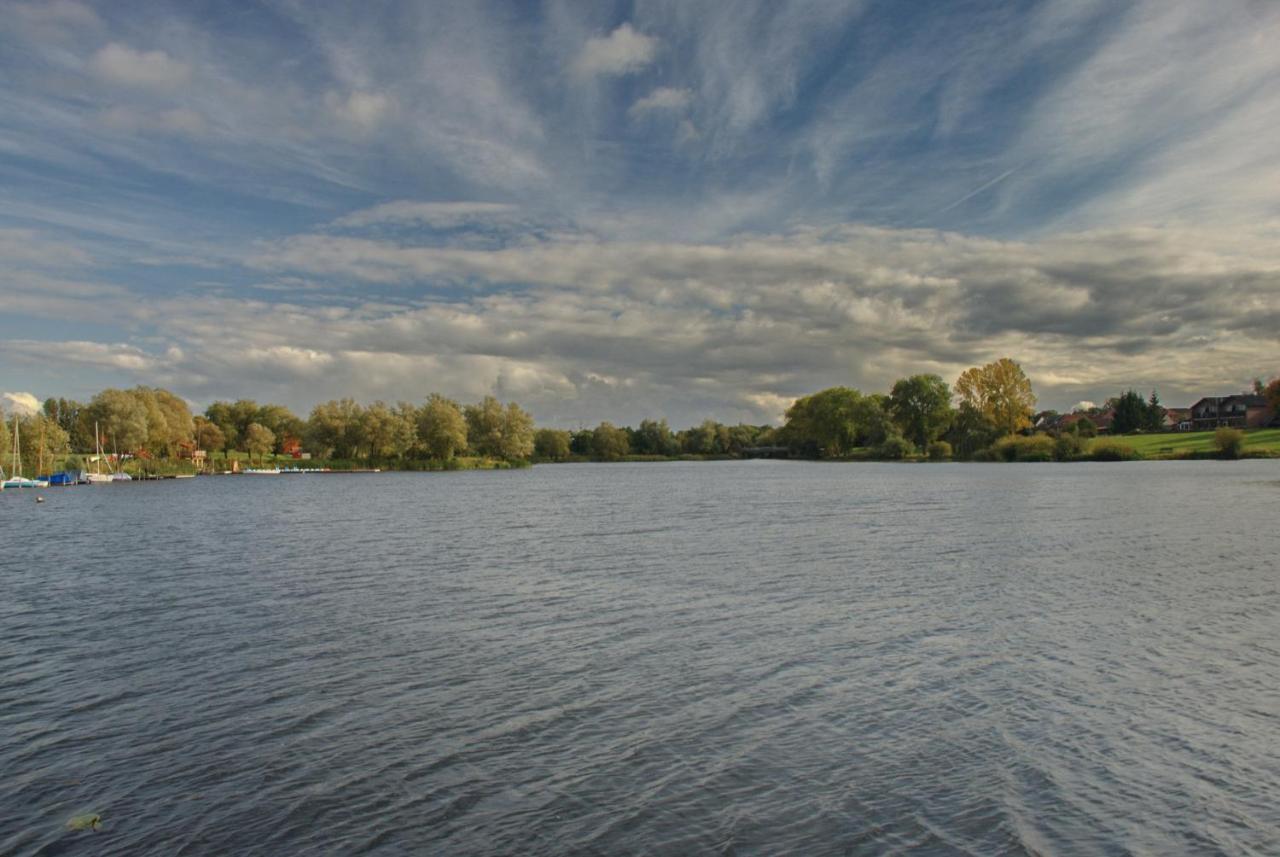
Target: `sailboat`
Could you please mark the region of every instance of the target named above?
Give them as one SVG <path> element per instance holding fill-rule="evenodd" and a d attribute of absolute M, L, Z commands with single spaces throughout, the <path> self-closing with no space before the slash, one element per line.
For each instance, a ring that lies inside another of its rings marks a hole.
<path fill-rule="evenodd" d="M 4 479 L 0 486 L 6 489 L 15 488 L 48 488 L 49 482 L 40 480 L 24 478 L 21 474 L 22 466 L 20 449 L 19 426 L 19 420 L 15 414 L 14 421 L 14 427 L 13 448 L 11 470 L 12 474 L 8 479 Z"/>
<path fill-rule="evenodd" d="M 132 477 L 127 473 L 118 467 L 120 460 L 118 449 L 115 444 L 115 437 L 113 433 L 113 456 L 117 467 L 111 475 L 111 479 L 116 482 L 127 481 L 132 481 Z"/>
<path fill-rule="evenodd" d="M 85 474 L 85 479 L 88 484 L 105 484 L 113 481 L 111 473 L 102 473 L 102 461 L 104 457 L 99 430 L 98 424 L 95 420 L 95 444 L 94 471 Z"/>

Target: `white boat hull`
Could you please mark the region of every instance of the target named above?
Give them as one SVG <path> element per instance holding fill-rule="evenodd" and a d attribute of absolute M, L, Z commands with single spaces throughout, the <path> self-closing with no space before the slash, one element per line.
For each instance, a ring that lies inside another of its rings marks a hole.
<path fill-rule="evenodd" d="M 11 478 L 3 481 L 2 485 L 4 489 L 24 488 L 45 488 L 49 487 L 48 481 L 27 479 L 23 478 Z"/>

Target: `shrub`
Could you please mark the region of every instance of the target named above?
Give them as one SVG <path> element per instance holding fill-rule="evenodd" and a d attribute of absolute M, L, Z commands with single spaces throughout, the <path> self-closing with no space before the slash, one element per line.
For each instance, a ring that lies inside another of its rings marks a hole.
<path fill-rule="evenodd" d="M 1095 423 L 1086 416 L 1078 421 L 1073 426 L 1073 431 L 1081 437 L 1092 438 L 1097 436 L 1097 428 Z"/>
<path fill-rule="evenodd" d="M 1137 460 L 1142 458 L 1141 454 L 1131 446 L 1120 441 L 1111 439 L 1101 439 L 1094 442 L 1089 449 L 1089 457 L 1096 461 L 1124 461 Z"/>
<path fill-rule="evenodd" d="M 934 461 L 949 460 L 952 456 L 952 447 L 948 442 L 939 440 L 932 442 L 928 445 L 927 452 L 929 459 Z"/>
<path fill-rule="evenodd" d="M 1081 457 L 1084 451 L 1084 442 L 1078 434 L 1072 433 L 1063 433 L 1057 437 L 1054 443 L 1053 458 L 1058 461 L 1071 461 Z"/>
<path fill-rule="evenodd" d="M 1244 445 L 1245 436 L 1243 432 L 1238 429 L 1230 428 L 1218 428 L 1214 436 L 1214 445 L 1223 459 L 1234 459 L 1239 458 Z"/>
<path fill-rule="evenodd" d="M 975 462 L 981 462 L 986 463 L 1003 461 L 1003 459 L 994 446 L 978 450 L 973 455 L 971 460 Z"/>
<path fill-rule="evenodd" d="M 1000 460 L 1009 461 L 1051 461 L 1054 457 L 1054 440 L 1047 435 L 1040 434 L 1028 437 L 1013 435 L 1002 438 L 992 447 Z"/>
<path fill-rule="evenodd" d="M 885 438 L 884 442 L 877 447 L 876 454 L 878 458 L 890 460 L 901 460 L 915 453 L 915 448 L 913 444 L 900 435 L 890 435 Z"/>

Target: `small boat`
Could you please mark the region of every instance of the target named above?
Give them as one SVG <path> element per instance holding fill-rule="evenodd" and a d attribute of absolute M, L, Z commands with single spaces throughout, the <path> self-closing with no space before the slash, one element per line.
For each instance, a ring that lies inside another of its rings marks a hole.
<path fill-rule="evenodd" d="M 66 486 L 75 485 L 81 482 L 83 474 L 79 472 L 73 472 L 63 471 L 37 477 L 42 480 L 47 481 L 50 486 Z"/>
<path fill-rule="evenodd" d="M 13 421 L 14 427 L 12 465 L 11 467 L 13 475 L 0 481 L 0 488 L 7 489 L 20 488 L 48 488 L 49 482 L 38 479 L 24 478 L 21 473 L 22 466 L 20 453 L 19 422 L 16 416 Z"/>
<path fill-rule="evenodd" d="M 280 475 L 282 471 L 277 467 L 275 468 L 246 468 L 241 472 L 245 475 Z"/>
<path fill-rule="evenodd" d="M 107 484 L 115 481 L 112 472 L 102 473 L 102 462 L 105 457 L 102 447 L 98 423 L 95 421 L 95 454 L 93 460 L 95 467 L 94 472 L 83 473 L 83 481 L 87 484 Z"/>

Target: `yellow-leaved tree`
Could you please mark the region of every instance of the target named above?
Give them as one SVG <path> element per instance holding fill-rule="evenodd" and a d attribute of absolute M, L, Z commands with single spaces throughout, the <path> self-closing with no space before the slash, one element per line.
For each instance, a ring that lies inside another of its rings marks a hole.
<path fill-rule="evenodd" d="M 961 405 L 967 405 L 983 415 L 1004 434 L 1013 434 L 1030 426 L 1036 400 L 1030 382 L 1017 362 L 1009 358 L 1002 358 L 984 366 L 971 368 L 960 375 L 954 388 Z"/>

